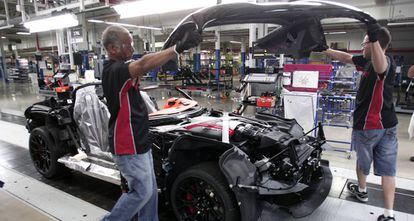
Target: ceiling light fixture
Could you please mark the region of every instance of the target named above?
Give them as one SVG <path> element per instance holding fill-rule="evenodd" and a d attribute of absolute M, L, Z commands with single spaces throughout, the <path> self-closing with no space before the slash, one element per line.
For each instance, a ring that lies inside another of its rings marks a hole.
<path fill-rule="evenodd" d="M 216 5 L 218 0 L 205 0 L 201 1 L 187 0 L 174 1 L 172 5 L 170 0 L 141 0 L 113 6 L 116 12 L 120 15 L 121 19 L 148 15 L 168 13 L 169 12 L 180 11 L 184 10 L 201 8 L 209 6 Z"/>
<path fill-rule="evenodd" d="M 138 28 L 143 29 L 160 30 L 162 30 L 162 28 L 153 27 L 145 26 L 141 26 L 135 25 L 124 23 L 112 22 L 108 22 L 101 20 L 90 19 L 89 21 L 88 19 L 88 22 L 95 23 L 102 23 L 112 25 L 118 25 L 126 27 Z"/>
<path fill-rule="evenodd" d="M 63 14 L 50 17 L 46 18 L 29 21 L 24 23 L 24 27 L 28 28 L 29 29 L 31 33 L 41 32 L 60 29 L 67 28 L 79 25 L 79 23 L 76 16 L 75 15 L 70 13 L 65 13 L 67 14 Z"/>
<path fill-rule="evenodd" d="M 22 35 L 31 35 L 31 33 L 25 32 L 18 32 L 15 34 Z"/>
<path fill-rule="evenodd" d="M 89 19 L 88 22 L 95 23 L 106 23 L 102 20 Z"/>
<path fill-rule="evenodd" d="M 2 39 L 6 39 L 6 37 L 5 36 L 1 36 Z"/>

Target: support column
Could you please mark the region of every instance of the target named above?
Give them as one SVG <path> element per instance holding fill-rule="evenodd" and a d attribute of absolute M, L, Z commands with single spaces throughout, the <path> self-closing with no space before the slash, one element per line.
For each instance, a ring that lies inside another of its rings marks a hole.
<path fill-rule="evenodd" d="M 72 41 L 70 29 L 68 27 L 67 32 L 67 36 L 68 50 L 70 61 L 70 69 L 71 67 L 71 70 L 74 65 L 73 56 Z"/>
<path fill-rule="evenodd" d="M 279 68 L 281 68 L 282 69 L 284 65 L 284 54 L 280 54 L 279 57 Z"/>
<path fill-rule="evenodd" d="M 149 45 L 150 45 L 149 37 L 148 34 L 148 30 L 142 29 L 141 28 L 143 39 L 143 41 L 144 51 L 148 51 L 147 52 L 151 50 Z"/>
<path fill-rule="evenodd" d="M 247 65 L 251 68 L 252 68 L 256 67 L 256 63 L 254 59 L 253 58 L 253 41 L 254 43 L 257 39 L 256 32 L 257 34 L 257 25 L 255 24 L 250 24 L 249 27 L 249 65 Z"/>
<path fill-rule="evenodd" d="M 92 28 L 91 32 L 87 33 L 90 35 L 89 41 L 90 39 L 90 44 L 88 45 L 88 49 L 91 50 L 94 48 L 92 47 L 97 45 L 96 25 L 96 23 L 92 23 Z"/>
<path fill-rule="evenodd" d="M 258 25 L 257 39 L 259 39 L 263 37 L 265 33 L 265 25 L 263 24 L 262 24 Z M 256 67 L 260 68 L 264 68 L 264 59 L 262 58 L 260 59 L 256 59 Z"/>
<path fill-rule="evenodd" d="M 216 59 L 215 64 L 216 74 L 215 79 L 216 81 L 218 85 L 219 83 L 220 69 L 221 65 L 221 61 L 220 46 L 221 39 L 220 38 L 220 30 L 216 29 L 215 32 L 215 40 L 216 38 L 215 47 L 215 55 Z"/>
<path fill-rule="evenodd" d="M 6 82 L 6 80 L 8 77 L 7 68 L 5 60 L 5 58 L 4 45 L 2 40 L 0 40 L 0 67 L 1 71 L 0 80 L 1 78 L 3 82 Z"/>
<path fill-rule="evenodd" d="M 243 78 L 245 74 L 246 52 L 246 44 L 245 39 L 242 39 L 241 42 L 241 63 L 240 72 L 241 78 Z"/>
<path fill-rule="evenodd" d="M 33 1 L 33 5 L 35 13 L 37 16 L 38 10 L 37 1 L 35 1 L 37 0 Z"/>
<path fill-rule="evenodd" d="M 156 51 L 155 46 L 155 35 L 154 31 L 155 32 L 154 30 L 150 30 L 150 40 L 151 44 L 150 42 L 151 48 L 151 52 L 155 52 Z"/>
<path fill-rule="evenodd" d="M 264 35 L 265 29 L 264 25 L 265 26 L 264 24 L 259 24 L 258 26 L 257 35 L 257 39 L 259 39 L 263 37 Z"/>
<path fill-rule="evenodd" d="M 16 61 L 17 60 L 19 56 L 18 53 L 17 46 L 15 43 L 12 47 L 14 46 L 14 52 Z"/>
<path fill-rule="evenodd" d="M 82 12 L 86 9 L 85 8 L 84 0 L 80 0 L 79 2 L 80 4 L 80 8 L 79 6 L 80 12 Z"/>
<path fill-rule="evenodd" d="M 66 52 L 65 51 L 64 37 L 63 30 L 61 29 L 57 30 L 56 31 L 56 41 L 58 53 L 58 55 L 61 55 Z"/>
<path fill-rule="evenodd" d="M 24 0 L 20 0 L 19 3 L 20 1 L 20 7 L 22 19 L 22 23 L 25 23 L 26 21 L 26 15 L 24 3 Z"/>
<path fill-rule="evenodd" d="M 195 51 L 193 59 L 194 59 L 194 73 L 199 73 L 201 68 L 201 56 L 200 54 L 201 48 L 199 44 L 196 48 L 196 51 Z"/>
<path fill-rule="evenodd" d="M 4 1 L 4 5 L 6 18 L 6 24 L 9 25 L 10 25 L 10 19 L 9 15 L 8 4 L 6 0 L 2 0 Z"/>
<path fill-rule="evenodd" d="M 138 29 L 137 31 L 137 35 L 136 44 L 134 44 L 135 50 L 135 52 L 139 54 L 144 54 L 142 53 L 146 50 L 144 49 L 145 43 L 144 36 L 142 31 L 140 30 L 142 29 Z"/>
<path fill-rule="evenodd" d="M 79 18 L 82 29 L 82 38 L 83 42 L 80 44 L 81 46 L 78 45 L 78 49 L 81 51 L 87 51 L 89 48 L 88 30 L 88 24 L 86 20 L 85 13 L 81 13 L 83 14 L 80 14 L 78 18 Z"/>

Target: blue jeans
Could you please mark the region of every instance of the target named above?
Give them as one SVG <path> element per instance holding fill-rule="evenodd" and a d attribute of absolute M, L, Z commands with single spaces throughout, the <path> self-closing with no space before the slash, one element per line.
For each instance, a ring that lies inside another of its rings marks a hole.
<path fill-rule="evenodd" d="M 138 221 L 158 221 L 158 213 L 157 209 L 158 203 L 158 195 L 152 155 L 151 151 L 146 152 L 148 153 L 132 155 L 114 155 L 114 159 L 121 173 L 127 181 L 129 190 L 127 193 L 123 193 L 113 208 L 111 212 L 104 217 L 102 221 L 129 221 L 136 214 L 138 214 Z"/>
<path fill-rule="evenodd" d="M 352 135 L 352 147 L 357 153 L 357 166 L 365 175 L 369 175 L 370 168 L 372 161 L 374 165 L 374 174 L 380 176 L 395 176 L 396 172 L 396 165 L 398 146 L 398 142 L 396 134 L 397 130 L 396 126 L 391 128 L 376 130 L 353 130 Z"/>

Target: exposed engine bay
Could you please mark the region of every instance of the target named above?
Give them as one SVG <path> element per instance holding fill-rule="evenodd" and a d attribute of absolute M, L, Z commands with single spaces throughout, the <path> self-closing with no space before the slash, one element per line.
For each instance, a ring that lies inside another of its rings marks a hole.
<path fill-rule="evenodd" d="M 294 217 L 302 217 L 308 215 L 325 200 L 330 190 L 332 176 L 330 172 L 328 162 L 321 159 L 322 147 L 325 143 L 322 126 L 318 126 L 318 138 L 306 136 L 301 126 L 295 120 L 264 114 L 257 114 L 254 119 L 217 111 L 209 111 L 200 116 L 185 120 L 177 125 L 166 125 L 154 127 L 152 131 L 154 135 L 158 134 L 157 140 L 167 140 L 174 136 L 178 141 L 180 137 L 203 137 L 204 143 L 193 142 L 187 146 L 181 146 L 181 148 L 198 149 L 209 145 L 204 142 L 216 141 L 228 146 L 228 150 L 220 156 L 219 164 L 236 196 L 245 201 L 244 197 L 250 196 L 251 205 L 245 205 L 247 210 L 241 209 L 241 213 L 246 212 L 245 217 L 252 218 L 244 220 L 251 220 L 266 216 L 266 203 L 278 209 L 287 209 Z M 318 195 L 314 195 L 312 191 L 320 187 Z M 182 144 L 174 142 L 170 150 L 176 150 L 173 146 Z M 170 154 L 171 163 L 175 161 L 172 153 Z M 302 204 L 309 204 L 304 207 L 298 207 Z M 164 168 L 169 167 L 164 164 Z"/>

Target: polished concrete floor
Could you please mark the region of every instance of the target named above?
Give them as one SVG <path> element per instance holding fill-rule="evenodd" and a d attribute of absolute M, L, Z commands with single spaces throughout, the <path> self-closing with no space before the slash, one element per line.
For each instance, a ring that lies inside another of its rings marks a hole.
<path fill-rule="evenodd" d="M 0 215 L 2 217 L 2 221 L 8 221 L 27 220 L 29 216 L 31 221 L 44 221 L 55 220 L 54 218 L 43 212 L 33 207 L 27 203 L 22 203 L 22 200 L 17 198 L 13 195 L 4 190 L 0 189 L 0 200 L 1 204 L 0 209 L 0 214 L 8 214 L 8 217 Z M 13 213 L 9 212 L 11 211 L 16 211 Z"/>
<path fill-rule="evenodd" d="M 6 183 L 0 195 L 0 204 L 3 210 L 0 211 L 0 220 L 39 220 L 34 217 L 40 217 L 40 220 L 97 220 L 110 210 L 119 195 L 119 190 L 117 186 L 77 174 L 55 181 L 46 180 L 37 173 L 31 164 L 27 149 L 27 141 L 28 135 L 23 126 L 24 122 L 23 114 L 25 109 L 33 103 L 44 99 L 37 92 L 36 85 L 28 84 L 8 84 L 0 83 L 0 154 L 0 180 Z M 302 220 L 362 220 L 374 220 L 381 212 L 382 203 L 381 198 L 380 180 L 376 177 L 369 176 L 371 204 L 361 204 L 354 201 L 344 189 L 345 183 L 356 178 L 353 170 L 355 166 L 355 157 L 347 159 L 347 153 L 336 151 L 326 151 L 323 157 L 330 160 L 332 169 L 335 177 L 331 193 L 323 205 L 312 215 Z M 410 115 L 398 115 L 399 121 L 398 132 L 399 146 L 397 184 L 398 189 L 396 208 L 398 220 L 414 220 L 414 207 L 410 206 L 414 199 L 414 163 L 409 162 L 409 156 L 414 155 L 414 141 L 409 141 L 407 131 Z M 202 105 L 206 107 L 226 111 L 233 111 L 238 105 L 239 97 L 237 93 L 231 92 L 229 97 L 219 96 L 217 92 L 207 93 L 198 93 L 191 93 L 195 99 Z M 350 129 L 326 127 L 325 129 L 328 139 L 350 141 Z M 176 95 L 167 89 L 153 91 L 152 95 L 157 99 L 160 105 L 171 95 Z M 33 215 L 15 216 L 2 206 L 17 203 L 21 208 L 22 214 L 33 214 L 34 219 L 28 218 Z M 167 213 L 160 211 L 162 220 L 172 220 Z M 333 145 L 344 150 L 349 150 L 349 145 Z M 254 108 L 246 110 L 247 115 L 254 113 Z M 143 86 L 157 83 L 143 82 Z M 60 208 L 65 208 L 64 213 Z"/>

